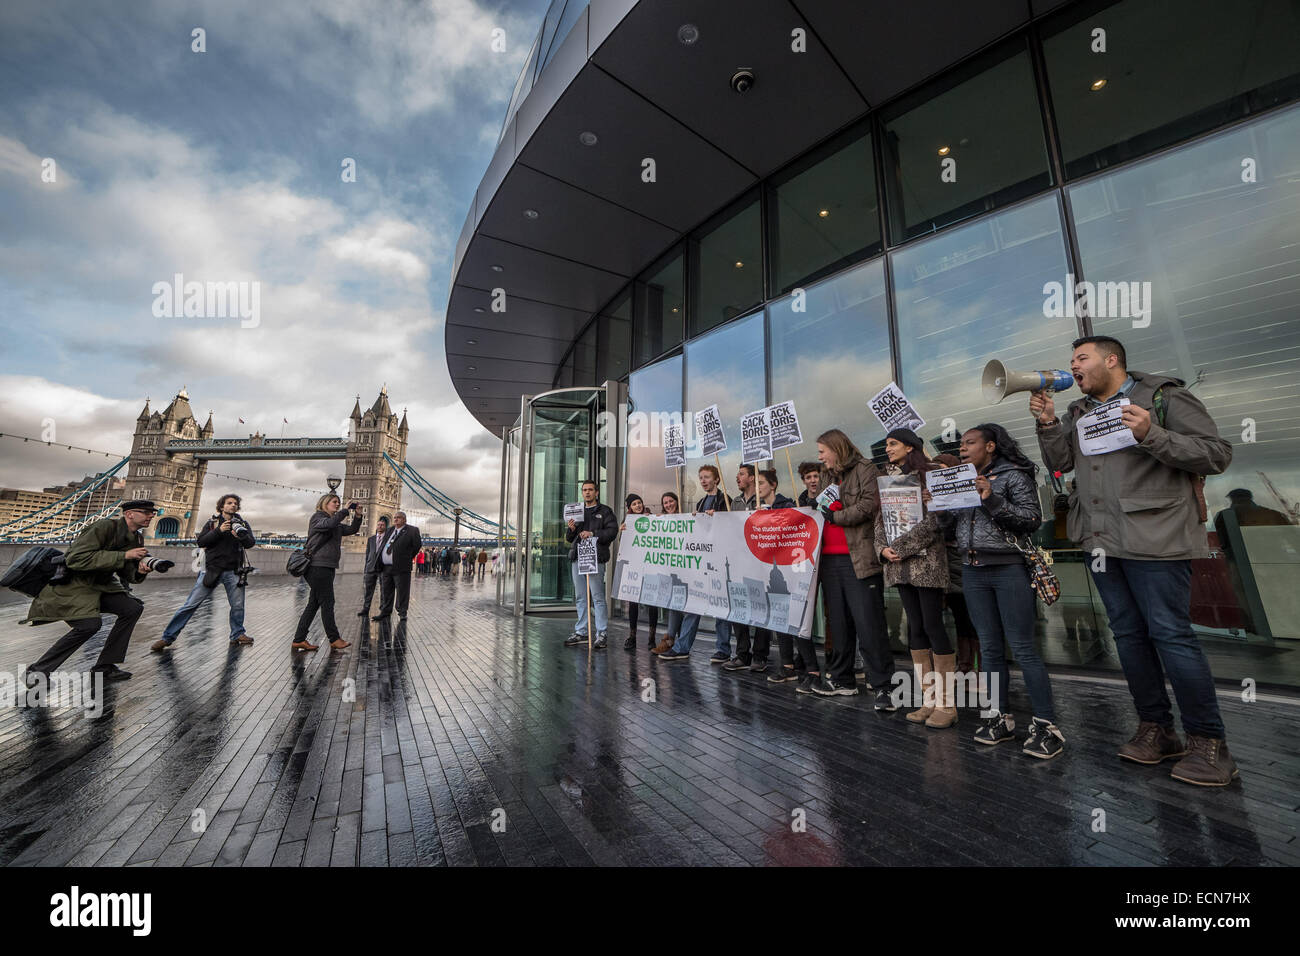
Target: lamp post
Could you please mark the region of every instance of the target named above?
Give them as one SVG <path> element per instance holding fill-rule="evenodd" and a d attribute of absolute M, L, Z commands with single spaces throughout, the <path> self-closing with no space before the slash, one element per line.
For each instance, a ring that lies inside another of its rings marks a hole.
<path fill-rule="evenodd" d="M 458 547 L 459 541 L 459 531 L 460 519 L 463 509 L 459 508 L 454 508 L 453 513 L 455 517 L 454 533 L 453 548 Z"/>

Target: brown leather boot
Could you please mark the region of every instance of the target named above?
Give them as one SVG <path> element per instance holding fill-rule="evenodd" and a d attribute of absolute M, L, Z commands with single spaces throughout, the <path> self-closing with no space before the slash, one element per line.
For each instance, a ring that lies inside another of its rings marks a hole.
<path fill-rule="evenodd" d="M 957 723 L 958 714 L 955 704 L 955 687 L 951 684 L 956 662 L 956 653 L 945 654 L 931 654 L 934 667 L 935 695 L 936 706 L 925 722 L 925 726 L 935 729 L 943 729 L 952 727 Z"/>
<path fill-rule="evenodd" d="M 1154 722 L 1142 721 L 1133 737 L 1118 752 L 1118 756 L 1130 761 L 1146 765 L 1154 765 L 1170 758 L 1183 756 L 1188 752 L 1172 727 L 1166 728 Z"/>
<path fill-rule="evenodd" d="M 1230 754 L 1225 740 L 1188 734 L 1188 753 L 1172 769 L 1170 777 L 1193 785 L 1221 787 L 1229 785 L 1234 777 L 1238 775 L 1238 770 Z"/>
<path fill-rule="evenodd" d="M 659 655 L 671 650 L 675 642 L 675 638 L 666 637 L 653 647 L 652 653 Z"/>
<path fill-rule="evenodd" d="M 933 673 L 931 650 L 911 651 L 917 685 L 921 692 L 923 706 L 906 715 L 907 720 L 918 723 L 923 722 L 931 715 L 934 709 L 934 689 L 932 681 L 929 675 Z"/>

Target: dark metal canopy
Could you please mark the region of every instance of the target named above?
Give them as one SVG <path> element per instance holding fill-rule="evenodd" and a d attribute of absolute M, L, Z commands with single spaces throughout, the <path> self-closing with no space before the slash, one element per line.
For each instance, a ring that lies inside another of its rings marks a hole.
<path fill-rule="evenodd" d="M 496 433 L 518 416 L 520 395 L 549 390 L 570 343 L 594 312 L 678 239 L 748 188 L 869 111 L 1065 1 L 1061 0 L 717 0 L 592 0 L 512 117 L 481 183 L 457 244 L 445 329 L 448 368 L 460 398 L 481 423 Z M 731 88 L 731 75 L 742 66 L 755 72 L 755 85 L 742 95 Z M 656 182 L 644 183 L 641 173 L 646 158 L 655 160 Z M 792 50 L 794 29 L 806 30 L 806 53 Z M 493 289 L 505 290 L 505 312 L 493 312 Z M 684 43 L 678 33 L 687 23 L 697 28 L 694 43 Z M 593 146 L 579 140 L 584 132 L 596 135 Z"/>

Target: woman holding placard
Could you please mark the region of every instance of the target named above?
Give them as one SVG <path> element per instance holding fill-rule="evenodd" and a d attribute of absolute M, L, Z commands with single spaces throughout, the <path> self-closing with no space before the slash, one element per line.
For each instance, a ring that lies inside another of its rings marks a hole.
<path fill-rule="evenodd" d="M 1009 644 L 1023 676 L 1034 713 L 1022 752 L 1041 759 L 1051 759 L 1061 753 L 1065 739 L 1055 724 L 1054 702 L 1047 669 L 1034 645 L 1035 599 L 1026 562 L 1012 539 L 1036 531 L 1043 518 L 1034 478 L 1037 469 L 1002 426 L 983 423 L 963 433 L 960 446 L 962 461 L 977 469 L 976 486 L 982 505 L 944 512 L 939 520 L 953 529 L 962 561 L 963 593 L 981 643 L 981 673 L 987 682 L 990 705 L 974 738 L 979 743 L 993 745 L 1016 739 L 1014 718 L 1005 711 L 1009 678 L 1004 643 Z"/>
<path fill-rule="evenodd" d="M 834 636 L 833 650 L 820 680 L 805 679 L 795 690 L 820 696 L 857 695 L 854 667 L 857 648 L 860 640 L 868 681 L 874 689 L 876 711 L 893 711 L 897 709 L 890 696 L 894 666 L 888 642 L 884 608 L 884 580 L 874 544 L 874 533 L 880 514 L 877 480 L 879 472 L 842 430 L 832 429 L 817 437 L 818 456 L 822 466 L 817 504 L 824 517 L 819 576 L 826 603 L 829 630 Z M 799 649 L 810 672 L 817 670 L 817 657 L 811 640 L 799 638 Z"/>
<path fill-rule="evenodd" d="M 938 730 L 954 726 L 957 720 L 953 677 L 956 657 L 943 621 L 943 602 L 947 579 L 947 553 L 937 516 L 925 509 L 924 473 L 941 467 L 925 455 L 922 441 L 911 429 L 899 428 L 889 432 L 885 444 L 887 477 L 913 477 L 921 502 L 917 521 L 895 521 L 890 514 L 876 524 L 874 542 L 884 566 L 884 581 L 897 588 L 906 614 L 909 648 L 923 696 L 923 706 L 907 715 L 908 719 Z"/>
<path fill-rule="evenodd" d="M 629 635 L 624 644 L 624 650 L 634 650 L 636 646 L 636 635 L 641 605 L 633 602 L 626 602 L 629 624 Z M 658 620 L 658 608 L 653 605 L 645 605 L 648 624 L 648 647 L 655 648 Z M 650 514 L 641 496 L 631 492 L 626 499 L 627 517 Z M 626 516 L 624 522 L 620 527 L 620 532 L 626 529 Z"/>

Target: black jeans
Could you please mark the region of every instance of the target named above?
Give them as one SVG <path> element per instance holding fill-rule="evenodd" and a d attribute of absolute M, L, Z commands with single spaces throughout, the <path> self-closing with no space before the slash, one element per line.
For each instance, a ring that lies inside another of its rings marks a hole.
<path fill-rule="evenodd" d="M 391 566 L 384 570 L 381 576 L 381 605 L 379 613 L 382 617 L 391 614 L 394 609 L 394 601 L 399 615 L 406 616 L 409 604 L 411 573 L 408 569 L 404 572 L 391 570 Z"/>
<path fill-rule="evenodd" d="M 100 611 L 117 616 L 93 670 L 104 670 L 124 660 L 131 633 L 143 610 L 143 602 L 124 591 L 101 593 L 99 601 Z M 97 633 L 103 624 L 100 616 L 68 621 L 71 628 L 33 664 L 26 669 L 30 672 L 51 672 L 57 669 L 69 656 Z"/>
<path fill-rule="evenodd" d="M 334 615 L 334 605 L 335 601 L 333 587 L 336 568 L 310 566 L 304 577 L 310 588 L 309 600 L 299 620 L 294 639 L 295 643 L 305 641 L 310 627 L 318 611 L 320 612 L 322 623 L 326 636 L 330 642 L 339 640 L 340 636 Z"/>
<path fill-rule="evenodd" d="M 888 635 L 884 610 L 884 591 L 883 576 L 879 574 L 863 579 L 857 578 L 850 555 L 824 554 L 820 577 L 826 600 L 829 630 L 835 635 L 830 659 L 825 669 L 836 683 L 849 687 L 855 685 L 854 666 L 860 641 L 868 681 L 875 689 L 889 689 L 895 668 L 888 642 Z"/>
<path fill-rule="evenodd" d="M 639 612 L 642 605 L 628 601 L 627 608 L 630 630 L 634 632 L 638 626 L 639 616 Z M 658 607 L 654 605 L 644 605 L 647 615 L 647 624 L 650 629 L 657 629 L 658 621 Z"/>
<path fill-rule="evenodd" d="M 747 664 L 756 661 L 768 662 L 770 652 L 771 632 L 766 629 L 755 627 L 751 630 L 750 625 L 740 625 L 733 623 L 731 627 L 736 639 L 736 657 Z"/>
<path fill-rule="evenodd" d="M 379 582 L 379 572 L 366 572 L 363 577 L 364 587 L 363 611 L 368 613 L 372 602 L 374 593 Z"/>
<path fill-rule="evenodd" d="M 933 654 L 948 655 L 954 652 L 943 621 L 943 602 L 944 592 L 942 588 L 922 587 L 901 583 L 897 588 L 906 614 L 908 633 L 908 645 L 911 650 L 931 650 Z"/>

